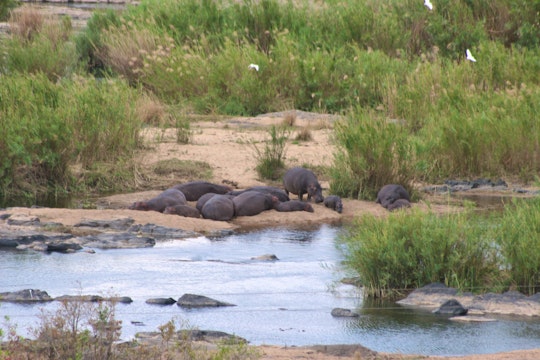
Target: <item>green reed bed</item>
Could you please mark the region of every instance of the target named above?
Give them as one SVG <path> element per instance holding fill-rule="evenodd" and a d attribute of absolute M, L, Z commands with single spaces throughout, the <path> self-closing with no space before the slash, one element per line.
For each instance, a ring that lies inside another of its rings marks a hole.
<path fill-rule="evenodd" d="M 384 218 L 378 218 L 374 216 L 363 216 L 355 222 L 340 239 L 346 246 L 345 254 L 346 258 L 345 265 L 358 273 L 364 286 L 364 294 L 369 297 L 390 297 L 398 295 L 433 282 L 439 282 L 467 291 L 477 291 L 493 285 L 497 278 L 498 266 L 496 255 L 496 250 L 487 237 L 483 226 L 478 222 L 469 221 L 470 213 L 466 212 L 440 216 L 433 213 L 414 210 L 410 212 L 399 211 Z"/>
<path fill-rule="evenodd" d="M 489 216 L 478 215 L 468 208 L 464 211 L 438 215 L 430 211 L 415 210 L 392 213 L 387 217 L 363 216 L 355 221 L 340 237 L 340 243 L 344 245 L 345 266 L 358 274 L 364 286 L 364 295 L 370 297 L 392 297 L 426 285 L 433 282 L 440 282 L 463 291 L 471 291 L 475 293 L 516 289 L 528 295 L 539 292 L 540 282 L 540 199 L 517 199 L 500 214 Z"/>

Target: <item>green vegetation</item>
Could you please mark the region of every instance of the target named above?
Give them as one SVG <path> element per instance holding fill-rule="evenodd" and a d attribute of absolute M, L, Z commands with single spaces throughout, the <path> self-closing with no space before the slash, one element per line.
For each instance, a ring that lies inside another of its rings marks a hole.
<path fill-rule="evenodd" d="M 112 302 L 63 301 L 55 312 L 42 312 L 39 325 L 29 329 L 33 337 L 32 341 L 18 336 L 16 327 L 7 318 L 3 325 L 7 330 L 0 329 L 0 359 L 44 359 L 53 360 L 76 359 L 99 360 L 143 359 L 212 360 L 242 360 L 259 359 L 261 355 L 258 350 L 247 345 L 245 340 L 233 336 L 229 339 L 218 342 L 214 348 L 197 345 L 191 335 L 196 329 L 173 319 L 160 326 L 156 344 L 144 344 L 133 341 L 129 343 L 119 343 L 122 323 L 115 316 L 116 303 Z"/>
<path fill-rule="evenodd" d="M 514 201 L 513 206 L 506 207 L 502 214 L 487 218 L 472 215 L 471 209 L 444 215 L 437 215 L 431 212 L 413 211 L 399 211 L 384 218 L 364 216 L 357 220 L 341 237 L 346 259 L 345 265 L 359 275 L 365 287 L 365 295 L 369 297 L 392 297 L 426 285 L 433 282 L 440 282 L 464 291 L 479 293 L 486 291 L 498 291 L 513 288 L 529 295 L 535 294 L 540 288 L 540 249 L 538 240 L 540 236 L 540 200 L 536 199 Z"/>
<path fill-rule="evenodd" d="M 262 151 L 257 144 L 253 143 L 252 144 L 255 154 L 257 160 L 257 164 L 256 168 L 257 172 L 261 178 L 266 179 L 276 180 L 283 175 L 285 167 L 284 159 L 287 142 L 291 131 L 287 126 L 277 126 L 273 125 L 269 129 L 270 140 L 264 142 L 264 145 Z"/>

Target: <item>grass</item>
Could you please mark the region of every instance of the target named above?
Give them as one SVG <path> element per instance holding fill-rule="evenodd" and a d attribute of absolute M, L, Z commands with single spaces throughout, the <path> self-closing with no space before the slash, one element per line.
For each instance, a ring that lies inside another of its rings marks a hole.
<path fill-rule="evenodd" d="M 260 177 L 264 179 L 276 180 L 282 176 L 284 172 L 285 166 L 284 160 L 285 156 L 287 143 L 291 130 L 287 127 L 274 125 L 269 128 L 268 132 L 270 136 L 270 140 L 265 141 L 262 150 L 256 143 L 251 143 L 251 145 L 254 150 L 257 163 L 256 170 Z"/>
<path fill-rule="evenodd" d="M 153 170 L 156 174 L 163 176 L 172 175 L 176 179 L 186 179 L 189 181 L 201 179 L 211 180 L 212 174 L 212 169 L 208 163 L 202 161 L 171 159 L 161 160 L 154 165 Z"/>

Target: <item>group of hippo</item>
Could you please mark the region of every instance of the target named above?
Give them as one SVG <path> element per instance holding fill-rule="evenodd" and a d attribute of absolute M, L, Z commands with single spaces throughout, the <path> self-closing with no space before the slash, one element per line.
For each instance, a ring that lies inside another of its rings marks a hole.
<path fill-rule="evenodd" d="M 280 212 L 302 211 L 313 212 L 313 208 L 309 201 L 317 203 L 323 202 L 325 206 L 341 213 L 343 209 L 343 204 L 340 196 L 332 195 L 323 198 L 321 186 L 316 176 L 311 170 L 301 167 L 295 167 L 288 170 L 283 177 L 283 189 L 271 186 L 256 186 L 241 190 L 235 190 L 228 186 L 204 181 L 194 181 L 178 184 L 164 191 L 155 197 L 145 201 L 138 201 L 129 206 L 130 210 L 156 211 L 168 214 L 174 214 L 186 217 L 202 218 L 223 221 L 228 221 L 238 216 L 254 216 L 264 211 L 274 209 Z M 399 185 L 387 185 L 380 190 L 377 200 L 384 207 L 391 210 L 401 207 L 410 206 L 409 197 L 405 189 Z M 289 193 L 297 195 L 298 199 L 293 201 L 289 197 Z M 196 202 L 195 207 L 189 205 L 187 201 Z M 306 193 L 308 202 L 303 200 Z"/>

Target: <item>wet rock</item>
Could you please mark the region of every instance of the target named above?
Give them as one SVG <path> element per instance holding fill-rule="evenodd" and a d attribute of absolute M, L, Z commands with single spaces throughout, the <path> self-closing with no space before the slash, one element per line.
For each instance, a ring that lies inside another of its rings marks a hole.
<path fill-rule="evenodd" d="M 128 231 L 134 233 L 138 233 L 138 234 L 152 237 L 156 239 L 179 239 L 199 236 L 197 232 L 182 230 L 183 229 L 170 228 L 158 225 L 152 224 L 147 224 L 143 225 L 137 224 L 130 227 Z"/>
<path fill-rule="evenodd" d="M 131 298 L 126 296 L 118 297 L 108 297 L 104 298 L 104 297 L 97 295 L 64 295 L 55 298 L 54 301 L 62 301 L 69 302 L 73 301 L 86 302 L 100 302 L 104 301 L 118 303 L 125 303 L 125 304 L 133 302 Z"/>
<path fill-rule="evenodd" d="M 36 289 L 25 289 L 20 291 L 12 292 L 6 292 L 0 293 L 0 301 L 13 302 L 46 302 L 54 300 L 53 298 L 49 296 L 47 292 Z"/>
<path fill-rule="evenodd" d="M 456 300 L 454 298 L 443 303 L 439 308 L 432 312 L 436 313 L 435 314 L 455 316 L 462 316 L 467 315 L 468 309 L 465 308 Z"/>
<path fill-rule="evenodd" d="M 137 236 L 137 234 L 126 232 L 124 233 L 105 233 L 94 235 L 89 235 L 84 237 L 78 238 L 83 245 L 87 247 L 106 249 L 113 249 L 140 248 L 153 247 L 155 244 L 155 239 L 143 236 Z"/>
<path fill-rule="evenodd" d="M 359 314 L 354 312 L 349 309 L 339 308 L 335 308 L 331 311 L 331 315 L 335 317 L 357 317 L 360 315 Z"/>
<path fill-rule="evenodd" d="M 192 294 L 185 294 L 178 299 L 177 304 L 179 306 L 188 308 L 211 307 L 232 306 L 236 306 L 236 305 L 224 302 L 219 301 L 205 296 Z"/>
<path fill-rule="evenodd" d="M 264 261 L 275 261 L 279 260 L 277 256 L 273 254 L 264 254 L 266 255 L 261 255 L 256 257 L 252 257 L 251 260 Z"/>
<path fill-rule="evenodd" d="M 8 225 L 17 226 L 35 226 L 40 224 L 40 220 L 38 217 L 34 216 L 30 216 L 22 214 L 16 214 L 11 216 L 7 219 L 7 223 Z"/>
<path fill-rule="evenodd" d="M 145 301 L 147 304 L 164 305 L 171 305 L 177 302 L 172 298 L 150 298 L 152 299 L 148 299 Z"/>
<path fill-rule="evenodd" d="M 105 229 L 112 229 L 116 230 L 125 231 L 129 229 L 134 223 L 134 219 L 128 217 L 124 218 L 109 220 L 98 220 L 84 219 L 80 222 L 72 226 L 75 227 L 87 227 Z"/>
<path fill-rule="evenodd" d="M 47 244 L 46 251 L 51 252 L 55 252 L 68 253 L 77 251 L 82 249 L 82 246 L 78 244 L 74 243 L 60 242 L 52 242 L 54 243 Z"/>
<path fill-rule="evenodd" d="M 7 247 L 16 248 L 22 245 L 28 245 L 36 243 L 47 244 L 51 243 L 62 242 L 73 239 L 73 235 L 69 234 L 60 234 L 52 233 L 44 234 L 33 231 L 27 231 L 16 233 L 8 231 L 2 231 L 0 234 L 0 247 Z"/>

